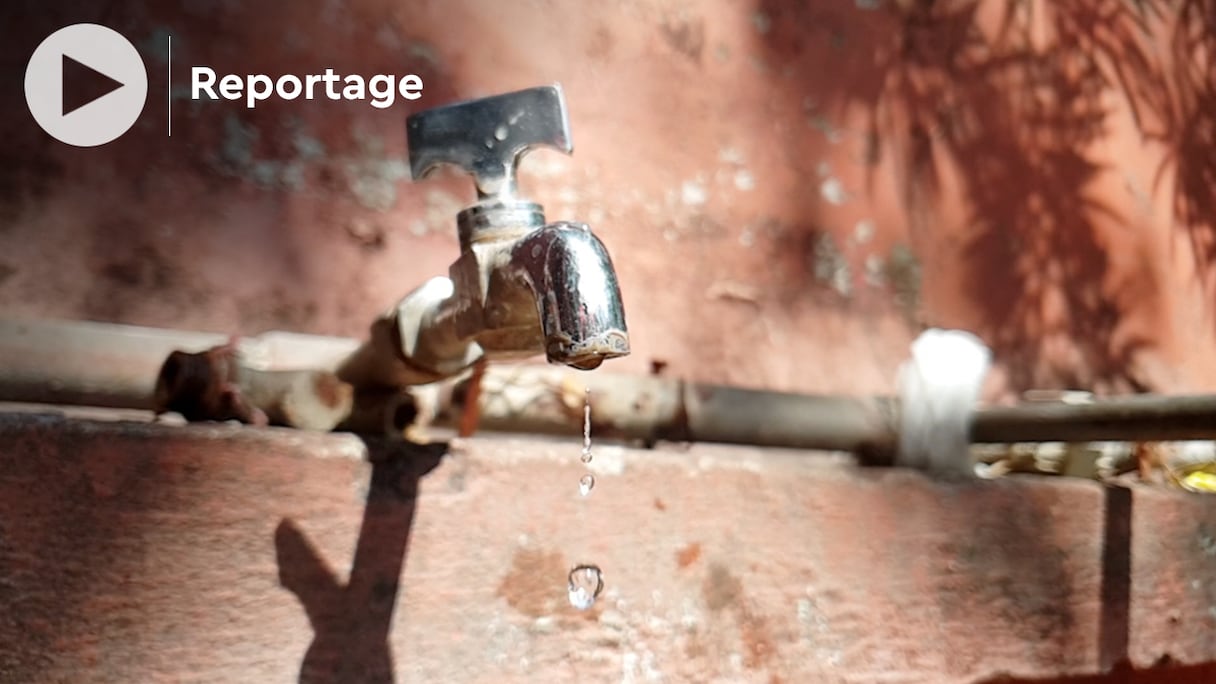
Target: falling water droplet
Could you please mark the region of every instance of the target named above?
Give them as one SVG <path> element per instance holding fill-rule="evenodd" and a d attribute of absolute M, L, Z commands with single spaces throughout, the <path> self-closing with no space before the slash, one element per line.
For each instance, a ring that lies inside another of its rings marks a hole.
<path fill-rule="evenodd" d="M 569 600 L 572 606 L 579 610 L 586 610 L 592 607 L 596 599 L 605 587 L 601 571 L 596 565 L 580 565 L 573 568 L 568 575 L 568 588 Z"/>
<path fill-rule="evenodd" d="M 584 418 L 583 435 L 584 439 L 581 460 L 584 464 L 590 463 L 593 459 L 591 448 L 591 411 L 590 396 L 591 392 L 590 388 L 586 388 L 585 393 Z"/>
<path fill-rule="evenodd" d="M 506 139 L 508 134 L 508 129 L 506 125 L 501 124 L 494 130 L 494 136 L 497 140 L 502 141 Z"/>
<path fill-rule="evenodd" d="M 579 481 L 579 490 L 581 495 L 585 497 L 589 494 L 594 487 L 595 483 L 595 479 L 593 475 L 589 474 L 585 474 Z"/>

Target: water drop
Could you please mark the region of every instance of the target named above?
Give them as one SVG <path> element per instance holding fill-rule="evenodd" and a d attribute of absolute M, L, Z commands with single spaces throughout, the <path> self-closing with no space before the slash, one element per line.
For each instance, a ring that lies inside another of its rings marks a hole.
<path fill-rule="evenodd" d="M 508 129 L 506 125 L 499 124 L 494 132 L 494 136 L 497 140 L 502 141 L 506 139 L 508 134 Z"/>
<path fill-rule="evenodd" d="M 579 610 L 586 610 L 592 607 L 596 599 L 605 587 L 601 571 L 596 565 L 580 565 L 573 568 L 568 575 L 568 588 L 569 600 L 572 606 Z"/>
<path fill-rule="evenodd" d="M 590 474 L 586 474 L 579 480 L 579 490 L 581 495 L 585 497 L 591 492 L 595 484 L 595 480 L 594 476 Z"/>
<path fill-rule="evenodd" d="M 586 388 L 585 393 L 584 418 L 583 435 L 584 438 L 581 459 L 582 463 L 586 464 L 591 462 L 593 458 L 591 448 L 591 411 L 590 396 L 591 392 L 590 388 Z"/>

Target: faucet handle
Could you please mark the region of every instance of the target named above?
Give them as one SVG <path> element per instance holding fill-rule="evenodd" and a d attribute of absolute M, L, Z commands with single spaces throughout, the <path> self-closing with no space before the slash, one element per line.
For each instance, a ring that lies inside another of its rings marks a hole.
<path fill-rule="evenodd" d="M 567 111 L 561 85 L 553 84 L 480 99 L 452 104 L 412 114 L 407 119 L 407 136 L 412 177 L 418 181 L 436 166 L 446 163 L 458 165 L 473 176 L 479 200 L 489 198 L 510 199 L 516 195 L 516 174 L 518 162 L 524 153 L 537 146 L 550 146 L 569 155 L 573 150 Z"/>

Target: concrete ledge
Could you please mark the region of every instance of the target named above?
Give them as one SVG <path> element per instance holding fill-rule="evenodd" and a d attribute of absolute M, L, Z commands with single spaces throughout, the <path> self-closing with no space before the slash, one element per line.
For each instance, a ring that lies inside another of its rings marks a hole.
<path fill-rule="evenodd" d="M 934 482 L 916 473 L 857 469 L 842 459 L 770 450 L 700 446 L 646 451 L 599 445 L 592 468 L 598 481 L 590 497 L 580 498 L 578 443 L 485 436 L 443 449 L 368 447 L 356 437 L 222 426 L 175 427 L 0 413 L 0 680 L 129 682 L 489 682 L 528 681 L 852 682 L 1115 681 L 1216 681 L 1216 498 L 1147 489 L 1107 489 L 1090 482 L 1026 477 L 964 484 Z M 597 563 L 604 570 L 607 589 L 590 611 L 578 613 L 566 601 L 566 572 L 577 562 Z M 1138 671 L 1100 677 L 1125 660 Z"/>

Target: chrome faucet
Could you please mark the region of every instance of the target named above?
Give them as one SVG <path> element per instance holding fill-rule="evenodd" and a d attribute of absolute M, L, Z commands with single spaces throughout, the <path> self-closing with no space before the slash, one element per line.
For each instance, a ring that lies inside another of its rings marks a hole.
<path fill-rule="evenodd" d="M 589 371 L 607 359 L 627 355 L 630 349 L 618 282 L 607 250 L 586 224 L 566 221 L 546 223 L 542 206 L 518 195 L 517 170 L 522 155 L 541 145 L 572 153 L 567 111 L 561 86 L 551 85 L 436 108 L 412 115 L 406 120 L 411 172 L 417 181 L 441 164 L 454 164 L 473 176 L 478 200 L 456 216 L 461 254 L 449 269 L 449 277 L 435 277 L 413 291 L 372 325 L 371 340 L 345 363 L 339 374 L 357 386 L 424 384 L 455 375 L 485 356 L 489 360 L 526 357 L 544 353 L 549 361 Z"/>

